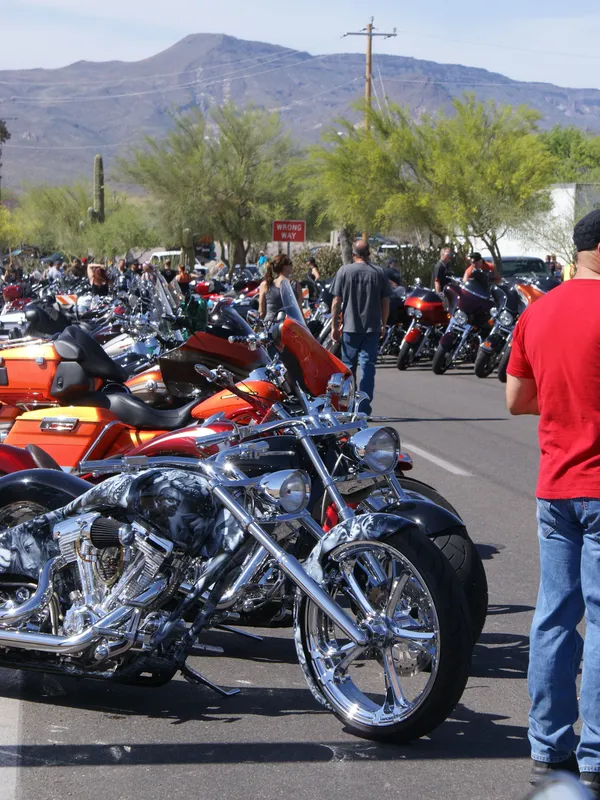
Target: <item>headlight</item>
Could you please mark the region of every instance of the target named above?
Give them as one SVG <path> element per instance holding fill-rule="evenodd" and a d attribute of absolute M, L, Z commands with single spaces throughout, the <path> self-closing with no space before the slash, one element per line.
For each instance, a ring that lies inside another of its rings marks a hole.
<path fill-rule="evenodd" d="M 340 390 L 338 397 L 338 411 L 348 411 L 354 402 L 355 392 L 355 380 L 353 375 L 351 375 L 345 379 Z"/>
<path fill-rule="evenodd" d="M 412 307 L 408 307 L 407 310 L 407 314 L 410 316 L 415 316 L 415 309 Z"/>
<path fill-rule="evenodd" d="M 512 325 L 513 321 L 513 316 L 508 310 L 503 310 L 498 316 L 498 320 L 502 325 L 507 326 Z"/>
<path fill-rule="evenodd" d="M 384 473 L 394 468 L 397 462 L 400 449 L 400 442 L 398 434 L 393 428 L 383 427 L 363 429 L 350 438 L 350 445 L 357 460 L 373 472 Z"/>
<path fill-rule="evenodd" d="M 311 486 L 308 474 L 300 470 L 284 470 L 273 473 L 262 478 L 259 483 L 259 488 L 265 498 L 272 504 L 276 504 L 285 512 L 289 514 L 299 513 L 307 507 Z"/>
<path fill-rule="evenodd" d="M 414 315 L 416 319 L 418 319 L 422 318 L 423 314 L 422 315 L 422 310 L 418 309 L 415 309 L 414 311 Z"/>
<path fill-rule="evenodd" d="M 461 310 L 457 310 L 454 314 L 454 319 L 458 325 L 465 325 L 468 321 L 468 317 L 466 313 Z"/>

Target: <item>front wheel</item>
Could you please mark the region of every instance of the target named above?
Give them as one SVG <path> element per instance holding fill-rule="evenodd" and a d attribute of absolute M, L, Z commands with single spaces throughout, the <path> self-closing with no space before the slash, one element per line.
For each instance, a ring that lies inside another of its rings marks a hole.
<path fill-rule="evenodd" d="M 323 564 L 325 587 L 358 625 L 367 629 L 371 639 L 366 647 L 359 646 L 347 637 L 315 603 L 302 595 L 295 610 L 296 644 L 298 656 L 313 695 L 339 719 L 349 731 L 361 737 L 405 743 L 429 734 L 451 714 L 461 697 L 468 679 L 472 647 L 469 614 L 463 593 L 449 564 L 438 549 L 420 531 L 408 529 L 391 536 L 384 541 L 359 541 L 342 544 L 330 552 Z"/>
<path fill-rule="evenodd" d="M 486 378 L 490 376 L 494 369 L 496 364 L 497 358 L 496 354 L 492 352 L 480 349 L 477 354 L 474 367 L 475 375 L 480 378 Z"/>
<path fill-rule="evenodd" d="M 445 373 L 452 364 L 452 349 L 440 343 L 437 348 L 433 357 L 432 364 L 432 369 L 435 374 L 440 375 Z"/>
<path fill-rule="evenodd" d="M 497 376 L 501 383 L 507 383 L 507 369 L 510 358 L 511 348 L 506 348 L 502 355 L 499 363 L 498 368 Z"/>
<path fill-rule="evenodd" d="M 415 355 L 413 345 L 408 342 L 403 342 L 400 348 L 397 361 L 397 366 L 398 370 L 404 371 L 413 363 Z"/>

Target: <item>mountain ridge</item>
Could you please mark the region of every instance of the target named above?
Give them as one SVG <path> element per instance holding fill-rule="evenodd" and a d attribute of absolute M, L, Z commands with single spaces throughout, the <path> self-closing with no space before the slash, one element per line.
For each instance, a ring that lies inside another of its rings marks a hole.
<path fill-rule="evenodd" d="M 246 41 L 224 34 L 191 34 L 168 48 L 140 61 L 80 61 L 52 70 L 40 68 L 0 71 L 0 117 L 7 119 L 12 137 L 3 150 L 3 185 L 17 188 L 28 182 L 67 182 L 90 173 L 94 153 L 102 152 L 109 172 L 114 159 L 130 144 L 143 141 L 145 135 L 164 137 L 172 127 L 172 114 L 198 107 L 204 110 L 229 100 L 242 105 L 251 103 L 280 111 L 284 124 L 302 144 L 318 141 L 322 132 L 341 116 L 356 114 L 351 105 L 362 95 L 364 82 L 364 56 L 357 53 L 313 54 L 259 41 Z M 482 68 L 377 53 L 374 62 L 374 103 L 384 103 L 386 98 L 407 107 L 415 117 L 426 111 L 450 110 L 453 98 L 471 91 L 480 99 L 515 105 L 527 104 L 543 113 L 543 127 L 567 123 L 600 133 L 600 90 L 559 87 L 552 84 L 518 81 Z"/>

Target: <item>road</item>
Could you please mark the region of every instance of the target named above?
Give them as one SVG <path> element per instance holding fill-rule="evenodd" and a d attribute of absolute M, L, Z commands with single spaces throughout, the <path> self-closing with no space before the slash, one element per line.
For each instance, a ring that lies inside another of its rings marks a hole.
<path fill-rule="evenodd" d="M 57 798 L 139 800 L 243 798 L 311 800 L 315 798 L 414 797 L 424 800 L 519 798 L 525 794 L 529 767 L 526 732 L 528 703 L 526 685 L 528 633 L 538 576 L 534 497 L 537 456 L 535 419 L 510 419 L 504 408 L 503 387 L 495 378 L 481 381 L 465 370 L 438 377 L 420 367 L 403 374 L 385 363 L 378 372 L 374 414 L 392 416 L 407 449 L 414 454 L 415 476 L 435 485 L 461 512 L 484 557 L 490 588 L 490 615 L 473 660 L 472 676 L 456 714 L 430 737 L 405 747 L 382 746 L 348 736 L 332 716 L 320 710 L 307 690 L 286 628 L 267 632 L 262 645 L 227 634 L 216 635 L 213 641 L 225 646 L 225 655 L 204 659 L 202 669 L 216 681 L 243 689 L 239 696 L 227 699 L 179 680 L 162 689 L 129 688 L 29 674 L 19 677 L 0 670 L 0 800 Z"/>

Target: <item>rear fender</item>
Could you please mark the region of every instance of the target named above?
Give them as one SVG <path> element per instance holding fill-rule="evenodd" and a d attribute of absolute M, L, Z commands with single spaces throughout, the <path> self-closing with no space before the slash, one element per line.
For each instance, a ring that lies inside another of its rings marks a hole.
<path fill-rule="evenodd" d="M 38 469 L 27 469 L 0 478 L 0 508 L 14 502 L 28 500 L 52 510 L 62 507 L 91 488 L 91 484 L 81 479 L 66 473 L 54 470 Z"/>
<path fill-rule="evenodd" d="M 0 474 L 7 475 L 24 470 L 34 469 L 37 465 L 29 452 L 25 449 L 11 445 L 0 444 Z"/>

